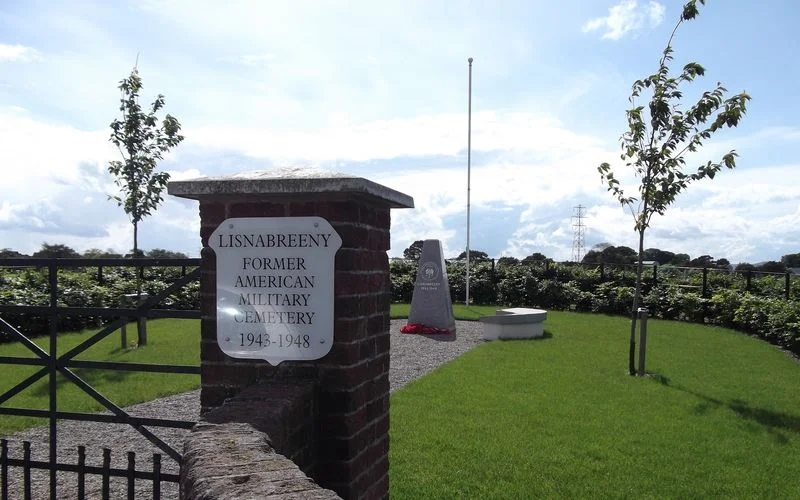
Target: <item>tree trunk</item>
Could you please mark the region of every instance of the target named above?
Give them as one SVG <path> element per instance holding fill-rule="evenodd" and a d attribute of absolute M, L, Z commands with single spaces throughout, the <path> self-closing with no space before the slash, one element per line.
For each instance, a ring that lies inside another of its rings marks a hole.
<path fill-rule="evenodd" d="M 147 344 L 146 321 L 146 317 L 137 316 L 137 323 L 138 345 L 143 346 Z M 137 286 L 136 307 L 138 308 L 141 303 L 142 289 L 142 279 L 141 268 L 135 268 L 136 280 Z M 138 223 L 134 221 L 133 226 L 134 230 L 133 253 L 133 258 L 135 259 L 139 258 L 138 253 Z"/>
<path fill-rule="evenodd" d="M 133 257 L 134 259 L 138 258 L 138 224 L 134 220 L 133 225 Z M 138 268 L 134 268 L 136 273 L 137 291 L 137 305 L 141 295 L 141 280 Z"/>
<path fill-rule="evenodd" d="M 639 248 L 637 260 L 636 286 L 631 313 L 631 327 L 630 338 L 629 361 L 629 374 L 633 376 L 636 373 L 635 368 L 635 352 L 636 342 L 635 338 L 637 317 L 638 310 L 641 299 L 643 264 L 644 229 L 639 229 Z"/>

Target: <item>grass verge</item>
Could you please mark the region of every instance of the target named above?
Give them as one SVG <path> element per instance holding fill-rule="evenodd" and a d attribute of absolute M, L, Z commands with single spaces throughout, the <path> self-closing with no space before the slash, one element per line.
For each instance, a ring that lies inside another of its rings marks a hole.
<path fill-rule="evenodd" d="M 456 320 L 467 320 L 471 321 L 478 320 L 481 316 L 494 315 L 496 310 L 503 306 L 485 305 L 474 305 L 468 306 L 461 304 L 453 304 L 453 312 Z M 407 318 L 410 312 L 410 304 L 404 304 L 396 303 L 390 305 L 390 315 L 391 319 L 403 319 Z"/>

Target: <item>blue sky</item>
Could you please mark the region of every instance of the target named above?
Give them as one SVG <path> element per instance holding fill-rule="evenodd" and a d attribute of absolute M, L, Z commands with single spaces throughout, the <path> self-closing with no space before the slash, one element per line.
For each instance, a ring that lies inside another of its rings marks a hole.
<path fill-rule="evenodd" d="M 119 116 L 117 83 L 129 73 L 138 54 L 144 101 L 166 94 L 166 110 L 181 121 L 186 139 L 160 166 L 178 179 L 287 166 L 312 166 L 362 176 L 414 196 L 417 209 L 393 211 L 391 256 L 398 256 L 414 239 L 441 238 L 447 256 L 457 255 L 466 245 L 467 57 L 473 57 L 471 247 L 498 256 L 523 257 L 537 251 L 562 261 L 571 257 L 573 206 L 587 206 L 586 246 L 602 242 L 636 247 L 632 218 L 604 190 L 595 167 L 608 160 L 627 184 L 635 180 L 617 162 L 631 83 L 651 73 L 680 13 L 681 2 L 631 0 L 476 2 L 149 1 L 3 1 L 0 5 L 0 246 L 33 253 L 44 242 L 123 251 L 132 247 L 131 227 L 123 211 L 106 198 L 116 190 L 105 166 L 119 156 L 108 141 L 110 122 Z M 738 168 L 689 188 L 664 217 L 655 218 L 645 246 L 753 263 L 800 251 L 800 130 L 797 88 L 800 8 L 794 1 L 709 0 L 697 19 L 681 26 L 674 43 L 676 68 L 695 59 L 707 68 L 706 76 L 686 89 L 687 101 L 721 80 L 732 94 L 745 90 L 754 97 L 739 128 L 718 133 L 691 161 L 716 160 L 731 148 L 739 152 Z M 169 248 L 199 255 L 197 203 L 169 197 L 156 214 L 140 226 L 141 248 Z"/>

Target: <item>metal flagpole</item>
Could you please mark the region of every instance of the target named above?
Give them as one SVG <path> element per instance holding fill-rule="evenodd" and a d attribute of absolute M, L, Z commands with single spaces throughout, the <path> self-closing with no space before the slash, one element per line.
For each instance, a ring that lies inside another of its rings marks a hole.
<path fill-rule="evenodd" d="M 468 120 L 468 168 L 467 191 L 467 222 L 466 245 L 466 295 L 465 304 L 469 307 L 470 301 L 470 214 L 470 192 L 471 162 L 471 104 L 472 82 L 472 69 L 473 57 L 468 58 L 469 65 Z"/>

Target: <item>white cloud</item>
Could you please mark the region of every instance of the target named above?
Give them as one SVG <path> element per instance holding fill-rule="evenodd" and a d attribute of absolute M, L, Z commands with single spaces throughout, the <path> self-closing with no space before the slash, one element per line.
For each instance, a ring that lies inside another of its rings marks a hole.
<path fill-rule="evenodd" d="M 657 2 L 651 0 L 648 4 L 647 12 L 649 21 L 651 26 L 656 26 L 660 25 L 663 20 L 664 15 L 665 11 L 665 7 Z"/>
<path fill-rule="evenodd" d="M 209 126 L 186 129 L 187 143 L 211 149 L 241 151 L 249 156 L 268 158 L 281 162 L 301 159 L 314 162 L 333 160 L 365 161 L 374 159 L 434 155 L 457 155 L 466 150 L 467 113 L 444 113 L 420 116 L 410 119 L 380 120 L 357 125 L 335 126 L 308 131 L 277 130 L 271 129 Z M 518 151 L 533 152 L 539 157 L 557 159 L 585 150 L 598 148 L 600 143 L 597 139 L 569 131 L 555 118 L 546 114 L 484 111 L 472 114 L 472 151 Z"/>
<path fill-rule="evenodd" d="M 247 66 L 259 66 L 264 64 L 275 59 L 275 54 L 269 53 L 263 53 L 259 54 L 248 54 L 237 57 L 232 59 L 232 62 L 243 64 Z"/>
<path fill-rule="evenodd" d="M 608 15 L 587 21 L 582 28 L 583 33 L 604 30 L 603 39 L 618 40 L 627 34 L 642 28 L 647 20 L 651 27 L 658 26 L 663 20 L 665 7 L 658 2 L 650 1 L 647 6 L 639 6 L 637 0 L 622 0 L 621 2 L 609 8 Z"/>
<path fill-rule="evenodd" d="M 13 62 L 28 62 L 41 60 L 42 56 L 40 52 L 34 48 L 17 44 L 13 45 L 0 43 L 0 62 L 6 61 Z"/>
<path fill-rule="evenodd" d="M 645 235 L 645 247 L 684 253 L 694 256 L 709 254 L 717 258 L 725 257 L 733 262 L 774 260 L 800 245 L 800 236 L 796 230 L 800 225 L 800 186 L 800 168 L 797 164 L 754 168 L 722 173 L 713 181 L 692 185 L 663 216 L 655 216 Z M 586 238 L 587 245 L 603 242 L 637 248 L 639 235 L 633 230 L 633 219 L 630 213 L 614 203 L 608 203 L 601 200 L 589 204 L 586 222 L 587 227 Z M 568 258 L 572 233 L 565 215 L 559 227 L 566 229 L 568 237 L 560 239 L 560 258 Z M 538 227 L 527 228 L 522 226 L 515 235 L 515 240 L 528 241 L 542 228 Z"/>
<path fill-rule="evenodd" d="M 80 251 L 90 248 L 110 248 L 124 253 L 132 247 L 131 227 L 124 211 L 107 198 L 118 190 L 106 170 L 108 160 L 117 159 L 119 154 L 108 142 L 108 131 L 87 131 L 64 125 L 42 122 L 20 109 L 0 109 L 0 135 L 3 139 L 3 146 L 0 150 L 0 174 L 2 178 L 2 199 L 0 203 L 0 241 L 5 242 L 2 246 L 29 253 L 38 249 L 43 241 L 67 244 Z M 142 225 L 142 248 L 149 248 L 165 245 L 154 244 L 156 240 L 181 235 L 187 238 L 183 247 L 174 249 L 194 253 L 199 229 L 196 209 L 168 196 L 156 217 L 149 218 Z M 174 169 L 170 172 L 176 179 L 198 177 L 199 171 Z M 172 166 L 173 162 L 165 161 L 164 167 Z M 162 231 L 169 236 L 159 235 Z"/>
<path fill-rule="evenodd" d="M 398 256 L 413 240 L 429 238 L 441 239 L 447 256 L 458 254 L 465 247 L 466 167 L 464 115 L 440 114 L 407 119 L 323 128 L 310 132 L 218 128 L 195 130 L 163 166 L 175 180 L 240 171 L 276 164 L 279 155 L 289 162 L 321 163 L 349 173 L 358 174 L 414 197 L 416 209 L 392 211 L 392 256 Z M 560 260 L 570 258 L 572 239 L 571 208 L 579 202 L 588 207 L 586 245 L 602 241 L 636 247 L 631 215 L 615 204 L 602 186 L 594 165 L 618 155 L 592 136 L 574 133 L 550 116 L 525 113 L 483 112 L 474 115 L 473 160 L 471 172 L 472 248 L 489 251 L 492 256 L 509 255 L 523 257 L 537 251 Z M 19 251 L 32 252 L 44 241 L 65 243 L 79 250 L 95 247 L 127 251 L 131 246 L 130 225 L 124 213 L 106 198 L 115 188 L 104 167 L 116 154 L 103 131 L 89 131 L 38 121 L 23 110 L 0 110 L 0 132 L 9 145 L 0 151 L 0 162 L 5 188 L 0 206 L 0 239 Z M 733 261 L 777 259 L 783 252 L 779 248 L 800 244 L 796 228 L 800 225 L 800 167 L 790 164 L 724 171 L 713 181 L 693 185 L 664 216 L 654 220 L 645 245 L 697 255 L 706 253 Z M 199 223 L 194 203 L 168 197 L 155 216 L 144 221 L 140 235 L 143 248 L 163 247 L 197 255 Z M 744 145 L 762 139 L 784 142 L 796 142 L 795 129 L 773 127 L 736 140 Z M 633 186 L 626 169 L 619 167 L 619 178 Z"/>

